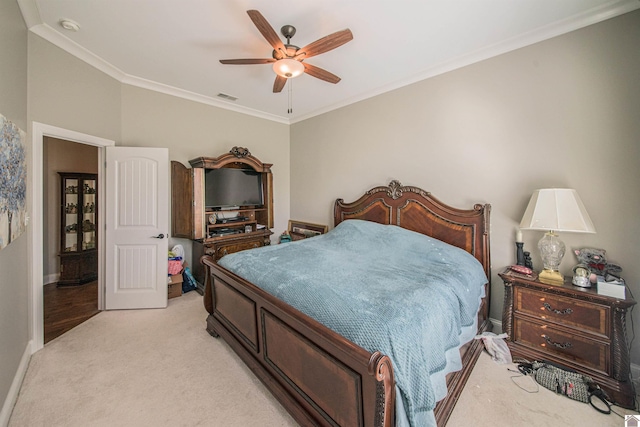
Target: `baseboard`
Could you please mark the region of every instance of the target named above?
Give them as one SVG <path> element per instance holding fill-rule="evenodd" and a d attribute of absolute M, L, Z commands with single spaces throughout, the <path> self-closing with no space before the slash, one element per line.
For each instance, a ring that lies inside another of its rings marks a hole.
<path fill-rule="evenodd" d="M 496 319 L 490 318 L 489 317 L 489 321 L 492 323 L 493 327 L 492 332 L 496 334 L 501 334 L 502 332 L 502 322 Z"/>
<path fill-rule="evenodd" d="M 0 427 L 7 427 L 8 425 L 13 408 L 17 400 L 19 392 L 27 370 L 32 352 L 32 341 L 29 341 L 25 349 L 18 368 L 0 413 Z"/>
<path fill-rule="evenodd" d="M 45 275 L 43 278 L 43 282 L 45 285 L 48 284 L 55 283 L 59 281 L 59 277 L 60 275 L 59 273 L 55 273 L 53 274 Z"/>

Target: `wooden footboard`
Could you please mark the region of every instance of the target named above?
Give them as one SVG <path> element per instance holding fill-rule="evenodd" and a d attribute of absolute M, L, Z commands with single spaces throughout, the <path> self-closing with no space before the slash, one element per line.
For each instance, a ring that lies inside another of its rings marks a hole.
<path fill-rule="evenodd" d="M 301 426 L 363 426 L 390 427 L 395 425 L 395 386 L 391 360 L 378 352 L 370 353 L 241 278 L 219 266 L 209 257 L 203 257 L 202 261 L 209 272 L 208 293 L 212 299 L 212 312 L 207 319 L 207 331 L 214 337 L 222 337 Z M 480 340 L 473 340 L 461 348 L 462 369 L 447 375 L 448 395 L 436 405 L 434 412 L 438 426 L 445 425 L 483 348 Z M 491 323 L 485 319 L 479 326 L 478 333 L 491 329 Z"/>
<path fill-rule="evenodd" d="M 354 344 L 305 315 L 285 304 L 243 279 L 231 273 L 205 257 L 203 261 L 209 270 L 213 311 L 207 320 L 207 329 L 213 336 L 221 336 L 283 405 L 298 423 L 304 426 L 381 426 L 390 427 L 394 425 L 395 393 L 393 371 L 390 359 L 378 352 L 371 353 Z"/>

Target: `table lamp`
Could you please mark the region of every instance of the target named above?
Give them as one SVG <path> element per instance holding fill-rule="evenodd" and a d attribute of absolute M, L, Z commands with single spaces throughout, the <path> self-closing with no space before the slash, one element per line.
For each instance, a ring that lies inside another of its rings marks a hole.
<path fill-rule="evenodd" d="M 595 233 L 595 228 L 583 204 L 576 191 L 572 189 L 539 189 L 534 191 L 519 226 L 523 230 L 545 230 L 546 232 L 538 244 L 544 268 L 539 275 L 539 280 L 544 283 L 553 284 L 561 284 L 565 281 L 559 270 L 559 266 L 565 253 L 565 244 L 559 239 L 558 232 Z"/>

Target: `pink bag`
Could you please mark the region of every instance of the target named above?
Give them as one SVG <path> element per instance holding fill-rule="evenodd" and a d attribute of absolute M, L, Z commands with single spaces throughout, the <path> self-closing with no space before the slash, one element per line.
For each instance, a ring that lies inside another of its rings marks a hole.
<path fill-rule="evenodd" d="M 179 273 L 182 269 L 182 264 L 181 260 L 169 260 L 168 263 L 168 274 L 171 275 L 175 275 Z"/>

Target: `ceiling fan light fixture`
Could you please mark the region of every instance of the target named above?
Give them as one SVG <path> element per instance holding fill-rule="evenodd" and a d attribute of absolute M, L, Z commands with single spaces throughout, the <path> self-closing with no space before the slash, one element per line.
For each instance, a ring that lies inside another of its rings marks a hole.
<path fill-rule="evenodd" d="M 300 75 L 304 72 L 305 67 L 301 62 L 294 59 L 289 58 L 285 58 L 277 61 L 273 64 L 273 69 L 276 74 L 287 79 L 296 77 Z"/>

